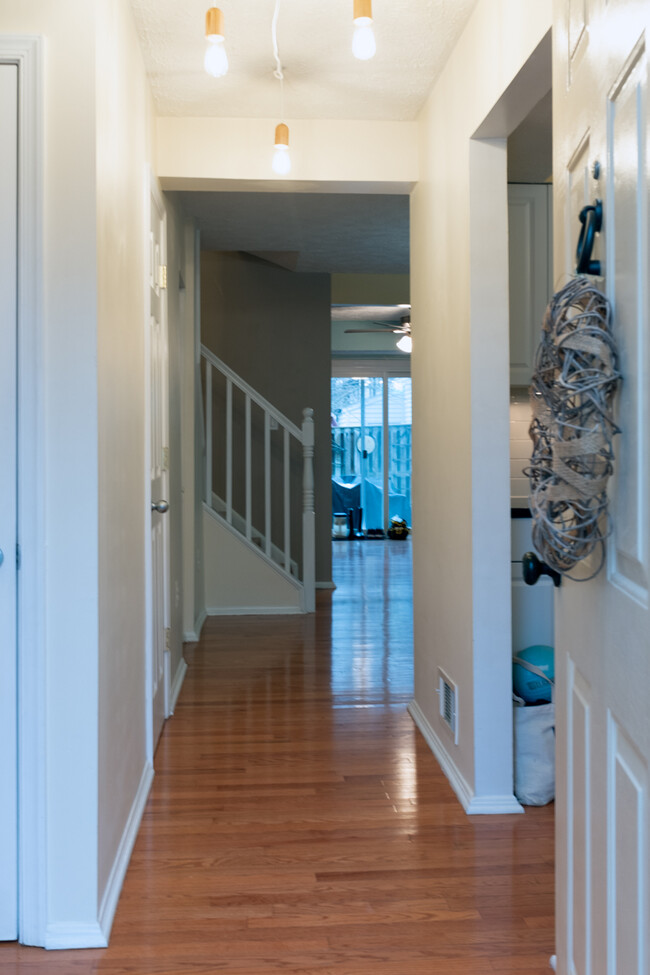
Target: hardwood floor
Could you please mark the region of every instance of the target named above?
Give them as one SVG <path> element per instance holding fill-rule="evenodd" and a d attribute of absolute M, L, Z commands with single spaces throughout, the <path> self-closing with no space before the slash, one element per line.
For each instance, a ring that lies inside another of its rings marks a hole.
<path fill-rule="evenodd" d="M 201 642 L 188 652 L 189 671 L 174 717 L 166 724 L 156 757 L 156 776 L 119 905 L 108 950 L 51 953 L 14 946 L 0 946 L 0 971 L 33 975 L 48 972 L 156 975 L 297 973 L 325 975 L 496 975 L 547 975 L 553 947 L 553 806 L 527 810 L 525 816 L 467 817 L 405 709 L 412 693 L 410 542 L 335 542 L 334 548 L 335 593 L 320 593 L 315 617 L 213 618 L 206 622 Z"/>

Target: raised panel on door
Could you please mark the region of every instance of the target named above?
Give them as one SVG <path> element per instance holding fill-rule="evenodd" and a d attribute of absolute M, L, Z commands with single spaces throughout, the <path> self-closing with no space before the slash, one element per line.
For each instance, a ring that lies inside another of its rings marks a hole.
<path fill-rule="evenodd" d="M 591 970 L 591 882 L 592 870 L 591 791 L 591 721 L 592 701 L 591 689 L 571 660 L 569 660 L 567 687 L 568 719 L 567 728 L 567 784 L 566 788 L 568 851 L 566 863 L 566 882 L 570 891 L 568 921 L 568 953 L 572 972 L 576 975 L 587 975 Z"/>
<path fill-rule="evenodd" d="M 624 378 L 618 398 L 617 420 L 622 431 L 615 445 L 618 458 L 613 491 L 612 512 L 616 527 L 614 543 L 610 548 L 609 570 L 612 580 L 646 607 L 648 602 L 648 575 L 647 526 L 644 522 L 648 484 L 647 384 L 644 380 L 648 373 L 647 322 L 648 215 L 647 210 L 645 121 L 647 88 L 645 43 L 638 43 L 613 84 L 608 97 L 607 128 L 607 237 L 606 258 L 608 295 L 615 306 L 620 366 Z"/>
<path fill-rule="evenodd" d="M 16 483 L 17 461 L 16 422 L 17 330 L 16 305 L 17 239 L 17 124 L 18 70 L 16 65 L 0 64 L 0 123 L 2 130 L 0 141 L 0 311 L 0 516 L 0 849 L 0 940 L 15 940 L 18 934 L 17 897 L 18 884 L 17 875 L 17 640 L 16 617 L 17 582 L 16 559 Z"/>

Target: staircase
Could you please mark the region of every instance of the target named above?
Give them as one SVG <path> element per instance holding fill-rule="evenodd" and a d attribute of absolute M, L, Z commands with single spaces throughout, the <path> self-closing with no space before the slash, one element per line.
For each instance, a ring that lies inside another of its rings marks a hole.
<path fill-rule="evenodd" d="M 279 573 L 298 592 L 300 611 L 309 613 L 315 610 L 315 531 L 313 457 L 314 453 L 313 409 L 304 408 L 302 428 L 297 426 L 205 347 L 201 345 L 201 368 L 204 396 L 205 466 L 204 506 L 206 513 L 267 565 L 270 572 Z"/>

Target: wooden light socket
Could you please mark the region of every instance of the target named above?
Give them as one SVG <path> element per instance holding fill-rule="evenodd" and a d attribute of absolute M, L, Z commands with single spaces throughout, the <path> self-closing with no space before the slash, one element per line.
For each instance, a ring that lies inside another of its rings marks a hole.
<path fill-rule="evenodd" d="M 353 13 L 353 20 L 356 24 L 360 20 L 366 20 L 372 22 L 372 0 L 354 0 Z"/>
<path fill-rule="evenodd" d="M 288 126 L 284 123 L 280 123 L 276 126 L 275 133 L 275 140 L 274 145 L 276 148 L 280 146 L 289 146 L 289 131 Z"/>
<path fill-rule="evenodd" d="M 223 13 L 218 7 L 211 7 L 206 13 L 206 26 L 205 33 L 207 39 L 214 40 L 224 39 Z"/>

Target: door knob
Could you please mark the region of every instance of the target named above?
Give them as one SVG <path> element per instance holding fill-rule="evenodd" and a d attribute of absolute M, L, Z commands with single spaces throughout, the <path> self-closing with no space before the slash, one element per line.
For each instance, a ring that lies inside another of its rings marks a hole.
<path fill-rule="evenodd" d="M 526 552 L 522 557 L 522 570 L 524 582 L 530 586 L 534 585 L 542 575 L 548 575 L 553 581 L 555 588 L 561 587 L 561 575 L 555 570 L 542 561 L 532 552 Z"/>
<path fill-rule="evenodd" d="M 157 502 L 151 501 L 151 507 L 152 511 L 156 511 L 160 513 L 166 513 L 169 508 L 169 503 L 165 500 L 161 500 Z"/>

